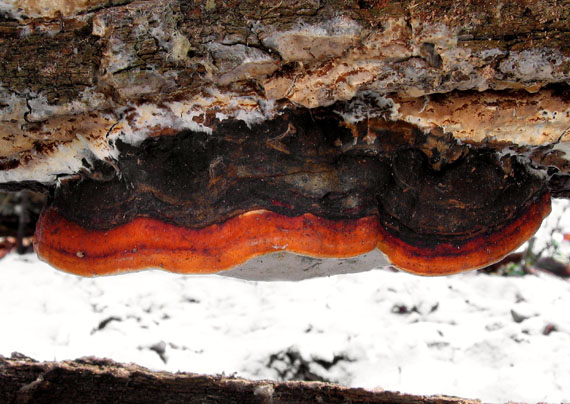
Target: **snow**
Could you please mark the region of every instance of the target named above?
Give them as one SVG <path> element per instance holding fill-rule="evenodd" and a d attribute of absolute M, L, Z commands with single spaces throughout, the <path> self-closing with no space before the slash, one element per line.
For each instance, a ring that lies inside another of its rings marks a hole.
<path fill-rule="evenodd" d="M 103 278 L 82 278 L 54 270 L 34 257 L 9 254 L 0 264 L 0 316 L 2 323 L 0 354 L 8 357 L 14 350 L 39 360 L 66 360 L 90 355 L 139 364 L 154 369 L 215 374 L 223 373 L 258 379 L 287 378 L 302 372 L 342 384 L 422 394 L 449 394 L 491 402 L 524 401 L 570 402 L 570 282 L 545 273 L 520 277 L 500 277 L 474 272 L 446 277 L 427 278 L 388 270 L 379 270 L 292 282 L 254 282 L 218 276 L 182 276 L 156 270 Z M 546 224 L 539 239 L 552 236 L 551 231 L 566 204 L 555 202 L 556 215 Z M 565 254 L 568 248 L 560 238 L 558 255 Z M 546 335 L 543 331 L 551 324 L 556 330 Z M 562 225 L 568 228 L 569 215 L 564 215 Z"/>

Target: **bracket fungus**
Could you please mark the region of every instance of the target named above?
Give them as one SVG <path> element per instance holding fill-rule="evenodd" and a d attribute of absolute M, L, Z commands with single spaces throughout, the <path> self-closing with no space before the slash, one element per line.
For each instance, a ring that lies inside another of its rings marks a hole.
<path fill-rule="evenodd" d="M 492 150 L 467 148 L 454 142 L 432 148 L 433 138 L 405 123 L 396 124 L 372 118 L 351 127 L 328 109 L 311 112 L 300 109 L 286 111 L 273 119 L 249 126 L 240 121 L 212 121 L 210 134 L 184 130 L 176 134 L 150 138 L 135 146 L 118 141 L 117 147 L 120 156 L 115 165 L 93 168 L 89 175 L 65 180 L 56 188 L 37 225 L 36 250 L 40 257 L 61 269 L 84 275 L 102 275 L 153 267 L 186 273 L 208 273 L 226 270 L 245 263 L 252 258 L 278 250 L 318 258 L 350 258 L 379 249 L 399 268 L 418 274 L 449 274 L 493 264 L 528 239 L 537 229 L 550 208 L 550 196 L 545 184 L 513 156 L 500 156 Z"/>
<path fill-rule="evenodd" d="M 491 0 L 488 9 L 443 6 L 441 2 L 382 2 L 373 11 L 362 2 L 267 2 L 223 8 L 197 2 L 131 0 L 103 7 L 101 2 L 55 2 L 53 7 L 34 7 L 29 1 L 2 11 L 0 26 L 0 188 L 11 191 L 29 188 L 47 193 L 48 200 L 38 220 L 34 246 L 40 257 L 59 269 L 86 276 L 111 274 L 156 267 L 180 273 L 221 273 L 249 278 L 290 279 L 369 269 L 390 263 L 408 272 L 425 275 L 451 274 L 492 264 L 528 240 L 550 212 L 550 197 L 570 197 L 570 57 L 568 50 L 570 18 L 559 18 L 562 6 L 513 3 L 508 9 L 512 21 L 521 21 L 526 36 L 489 10 L 502 10 L 502 2 Z M 552 17 L 547 41 L 541 20 Z M 472 13 L 488 13 L 490 18 L 471 18 Z"/>

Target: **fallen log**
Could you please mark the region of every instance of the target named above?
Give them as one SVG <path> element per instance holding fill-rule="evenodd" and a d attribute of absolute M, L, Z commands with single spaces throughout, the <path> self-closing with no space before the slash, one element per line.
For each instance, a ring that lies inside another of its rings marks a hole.
<path fill-rule="evenodd" d="M 107 359 L 83 358 L 73 361 L 51 362 L 38 362 L 18 354 L 13 354 L 11 358 L 0 357 L 0 401 L 4 403 L 86 403 L 114 402 L 143 404 L 160 402 L 177 403 L 240 403 L 281 404 L 304 403 L 340 403 L 451 404 L 479 404 L 480 400 L 474 400 L 442 396 L 421 396 L 384 391 L 371 391 L 359 388 L 350 388 L 322 382 L 297 382 L 255 381 L 220 375 L 213 376 L 184 373 L 155 372 L 133 364 L 128 365 L 117 363 Z"/>

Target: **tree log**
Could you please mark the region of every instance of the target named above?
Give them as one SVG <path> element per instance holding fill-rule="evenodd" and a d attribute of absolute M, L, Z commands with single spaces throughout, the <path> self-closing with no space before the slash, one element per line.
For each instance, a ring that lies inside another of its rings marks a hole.
<path fill-rule="evenodd" d="M 220 375 L 214 376 L 183 373 L 154 372 L 136 365 L 125 365 L 105 359 L 88 358 L 59 362 L 38 362 L 18 354 L 13 354 L 11 358 L 0 357 L 0 402 L 5 403 L 74 403 L 91 403 L 114 402 L 143 404 L 148 403 L 240 403 L 278 404 L 309 403 L 338 403 L 443 404 L 479 404 L 481 401 L 441 396 L 420 396 L 383 391 L 371 391 L 359 388 L 350 388 L 322 382 L 292 382 L 254 381 Z"/>
<path fill-rule="evenodd" d="M 46 4 L 21 0 L 6 3 L 0 23 L 0 149 L 2 182 L 31 181 L 50 183 L 58 176 L 74 174 L 85 168 L 80 159 L 95 160 L 117 157 L 111 138 L 134 141 L 189 129 L 209 133 L 215 120 L 244 119 L 250 123 L 266 119 L 292 105 L 312 109 L 352 100 L 366 92 L 376 94 L 384 105 L 370 111 L 366 101 L 344 107 L 346 116 L 365 112 L 395 121 L 403 121 L 439 135 L 446 133 L 462 141 L 532 146 L 563 142 L 568 134 L 568 82 L 570 75 L 570 1 L 529 1 L 503 2 L 401 1 L 224 1 L 180 2 L 176 0 L 146 1 L 58 0 Z M 567 173 L 568 168 L 551 155 L 547 164 Z M 42 167 L 41 159 L 57 155 L 58 164 Z"/>

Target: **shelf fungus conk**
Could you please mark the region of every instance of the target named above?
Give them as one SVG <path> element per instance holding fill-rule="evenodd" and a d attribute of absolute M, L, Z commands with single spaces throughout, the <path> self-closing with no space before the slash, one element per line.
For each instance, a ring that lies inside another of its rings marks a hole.
<path fill-rule="evenodd" d="M 182 273 L 246 272 L 248 265 L 258 268 L 263 265 L 284 266 L 330 260 L 330 267 L 357 267 L 359 258 L 371 269 L 382 264 L 382 252 L 392 264 L 408 272 L 425 275 L 450 274 L 491 265 L 525 242 L 537 229 L 550 210 L 550 196 L 543 181 L 516 157 L 482 147 L 474 148 L 425 133 L 407 123 L 371 118 L 348 124 L 329 109 L 316 110 L 290 109 L 271 119 L 251 125 L 238 120 L 210 121 L 211 133 L 188 130 L 158 134 L 136 145 L 117 141 L 118 159 L 111 165 L 101 164 L 90 168 L 89 174 L 64 179 L 53 191 L 37 225 L 35 247 L 40 257 L 59 269 L 87 276 L 112 274 L 155 267 Z"/>

